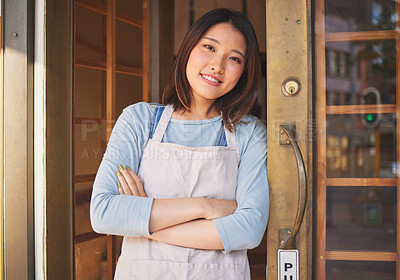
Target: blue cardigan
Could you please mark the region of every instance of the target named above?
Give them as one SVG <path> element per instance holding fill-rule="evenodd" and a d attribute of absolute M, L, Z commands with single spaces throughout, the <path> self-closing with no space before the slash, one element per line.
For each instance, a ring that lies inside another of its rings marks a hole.
<path fill-rule="evenodd" d="M 114 127 L 94 183 L 90 208 L 91 225 L 96 232 L 101 233 L 133 237 L 138 236 L 149 235 L 149 221 L 153 198 L 119 195 L 117 187 L 118 180 L 116 174 L 119 164 L 131 167 L 133 171 L 137 173 L 142 154 L 148 140 L 152 133 L 155 108 L 149 104 L 142 102 L 128 106 L 123 110 Z M 269 194 L 266 164 L 267 150 L 266 129 L 263 123 L 254 116 L 246 115 L 236 129 L 236 138 L 240 156 L 240 163 L 238 171 L 236 198 L 238 206 L 234 214 L 213 220 L 221 238 L 224 248 L 223 252 L 229 252 L 233 250 L 251 249 L 259 245 L 265 232 L 269 213 Z M 199 120 L 185 120 L 171 119 L 164 135 L 163 141 L 193 147 L 214 146 L 221 142 L 221 125 L 222 117 L 219 116 L 211 119 Z"/>

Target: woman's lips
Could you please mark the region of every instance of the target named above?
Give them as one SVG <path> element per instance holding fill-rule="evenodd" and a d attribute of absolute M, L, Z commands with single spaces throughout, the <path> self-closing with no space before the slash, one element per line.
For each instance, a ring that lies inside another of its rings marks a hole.
<path fill-rule="evenodd" d="M 211 85 L 216 86 L 220 85 L 222 82 L 216 78 L 210 75 L 202 74 L 200 74 L 201 77 L 203 81 Z"/>

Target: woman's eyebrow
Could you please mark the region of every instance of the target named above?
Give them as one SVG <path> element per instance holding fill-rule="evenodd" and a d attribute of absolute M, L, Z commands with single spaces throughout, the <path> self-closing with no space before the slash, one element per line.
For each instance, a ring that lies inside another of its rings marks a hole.
<path fill-rule="evenodd" d="M 239 51 L 235 49 L 232 51 L 237 53 L 245 59 L 245 58 L 244 54 Z"/>
<path fill-rule="evenodd" d="M 218 44 L 220 44 L 220 42 L 216 39 L 210 37 L 206 37 L 206 36 L 202 38 L 210 40 Z"/>
<path fill-rule="evenodd" d="M 206 37 L 206 36 L 202 38 L 207 39 L 214 42 L 218 44 L 220 44 L 220 43 L 217 39 L 209 37 Z M 232 51 L 237 53 L 243 57 L 244 58 L 245 58 L 244 54 L 241 52 L 235 49 L 232 50 Z"/>

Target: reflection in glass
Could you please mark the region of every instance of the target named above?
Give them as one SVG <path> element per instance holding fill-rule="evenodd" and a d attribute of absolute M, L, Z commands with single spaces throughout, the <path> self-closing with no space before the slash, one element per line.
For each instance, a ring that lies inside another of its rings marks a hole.
<path fill-rule="evenodd" d="M 394 30 L 396 22 L 395 7 L 395 1 L 387 0 L 353 0 L 349 1 L 343 0 L 325 0 L 325 10 L 326 14 L 325 21 L 325 27 L 326 33 L 339 32 L 365 31 L 388 30 Z"/>
<path fill-rule="evenodd" d="M 107 0 L 89 0 L 92 2 L 105 6 L 107 4 Z"/>
<path fill-rule="evenodd" d="M 368 280 L 396 280 L 396 262 L 390 262 L 378 261 L 374 262 L 370 261 L 333 261 L 329 260 L 326 264 L 326 280 L 353 280 L 357 279 Z"/>
<path fill-rule="evenodd" d="M 80 67 L 75 67 L 75 92 L 74 96 L 75 100 L 74 114 L 75 118 L 104 118 L 106 114 L 105 102 L 102 101 L 106 99 L 106 71 L 91 69 Z"/>
<path fill-rule="evenodd" d="M 75 35 L 75 55 L 77 59 L 83 59 L 96 62 L 103 63 L 106 61 L 106 17 L 103 15 L 77 5 L 75 7 L 75 25 L 80 27 L 76 28 Z"/>
<path fill-rule="evenodd" d="M 380 114 L 378 119 L 371 119 L 370 114 L 356 114 L 354 115 L 327 115 L 326 121 L 327 127 L 326 158 L 327 177 L 333 178 L 337 177 L 368 178 L 391 178 L 396 177 L 396 114 Z"/>
<path fill-rule="evenodd" d="M 75 183 L 74 186 L 75 193 L 74 198 L 74 208 L 75 226 L 74 228 L 75 232 L 75 236 L 82 234 L 88 233 L 93 231 L 90 220 L 90 201 L 92 190 L 93 182 L 85 182 L 83 183 Z"/>
<path fill-rule="evenodd" d="M 96 239 L 80 243 L 75 245 L 75 279 L 96 280 L 107 280 L 107 237 L 101 237 Z"/>
<path fill-rule="evenodd" d="M 327 105 L 348 105 L 371 104 L 378 104 L 376 100 L 370 102 L 363 100 L 363 94 L 372 89 L 377 92 L 380 97 L 380 103 L 385 104 L 396 104 L 396 48 L 395 41 L 391 40 L 376 42 L 326 42 L 326 83 Z"/>
<path fill-rule="evenodd" d="M 105 133 L 106 125 L 106 121 L 99 124 L 94 121 L 86 120 L 79 124 L 75 124 L 74 137 L 75 138 L 74 145 L 74 159 L 75 175 L 80 175 L 95 174 L 101 162 L 104 151 L 104 143 L 107 139 Z"/>
<path fill-rule="evenodd" d="M 397 198 L 396 187 L 364 187 L 360 186 L 344 187 L 332 187 L 327 187 L 326 222 L 326 249 L 332 251 L 396 251 L 396 227 Z"/>
<path fill-rule="evenodd" d="M 124 237 L 122 236 L 115 236 L 116 240 L 116 247 L 115 252 L 117 261 L 121 253 L 122 244 L 123 240 Z"/>
<path fill-rule="evenodd" d="M 116 98 L 116 116 L 120 115 L 125 107 L 131 104 L 142 101 L 142 79 L 141 77 L 123 74 L 118 73 L 116 77 L 116 82 L 117 90 L 118 94 Z"/>
<path fill-rule="evenodd" d="M 117 64 L 120 65 L 139 68 L 140 70 L 142 67 L 142 59 L 143 61 L 142 52 L 142 48 L 143 34 L 142 29 L 128 24 L 124 22 L 117 21 L 116 26 L 116 54 Z"/>
<path fill-rule="evenodd" d="M 142 9 L 143 2 L 141 1 L 127 1 L 117 0 L 116 3 L 116 8 L 117 16 L 127 16 L 140 22 L 143 18 L 143 7 Z"/>

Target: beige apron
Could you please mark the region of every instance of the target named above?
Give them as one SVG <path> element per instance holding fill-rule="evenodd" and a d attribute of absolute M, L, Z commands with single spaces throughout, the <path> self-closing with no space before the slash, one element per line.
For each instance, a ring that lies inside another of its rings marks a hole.
<path fill-rule="evenodd" d="M 163 136 L 173 112 L 172 106 L 168 105 L 163 112 L 159 123 L 155 131 L 153 138 L 149 140 L 145 148 L 139 169 L 138 174 L 143 183 L 147 196 L 160 199 L 167 198 L 201 197 L 234 200 L 235 198 L 239 160 L 239 153 L 237 148 L 235 134 L 225 129 L 227 147 L 217 146 L 193 148 L 171 143 L 161 143 Z M 218 250 L 203 250 L 180 247 L 167 244 L 141 237 L 124 237 L 121 256 L 118 261 L 115 278 L 121 280 L 158 280 L 163 279 L 170 280 L 231 280 L 250 280 L 250 273 L 246 250 L 234 251 L 225 254 Z"/>

